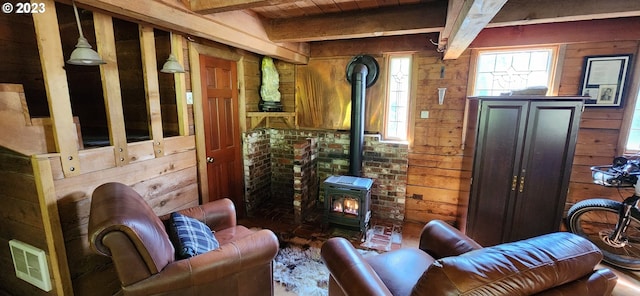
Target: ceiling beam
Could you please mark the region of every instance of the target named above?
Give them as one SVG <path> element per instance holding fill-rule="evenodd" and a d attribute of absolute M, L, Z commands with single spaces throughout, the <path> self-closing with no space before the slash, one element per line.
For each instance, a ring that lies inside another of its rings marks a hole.
<path fill-rule="evenodd" d="M 202 14 L 206 14 L 238 10 L 256 8 L 265 6 L 283 4 L 298 1 L 296 0 L 188 0 L 190 8 L 194 12 Z"/>
<path fill-rule="evenodd" d="M 441 31 L 438 44 L 437 44 L 439 53 L 445 51 L 449 36 L 450 36 L 457 19 L 460 16 L 465 0 L 449 0 L 448 3 L 447 13 L 445 25 L 444 29 Z"/>
<path fill-rule="evenodd" d="M 257 16 L 248 13 L 234 12 L 235 21 L 247 24 L 242 26 L 230 25 L 226 22 L 224 17 L 215 15 L 203 15 L 192 12 L 180 2 L 115 0 L 76 0 L 76 3 L 95 8 L 119 16 L 150 24 L 159 28 L 171 30 L 185 34 L 210 40 L 234 47 L 296 64 L 307 64 L 309 57 L 309 44 L 297 43 L 275 43 L 268 38 L 264 28 L 260 25 L 253 25 L 262 22 Z"/>
<path fill-rule="evenodd" d="M 438 2 L 433 2 L 428 4 L 400 6 L 350 12 L 346 12 L 282 19 L 272 19 L 266 29 L 270 40 L 277 42 L 300 42 L 360 38 L 439 32 L 444 28 L 446 13 L 446 3 Z"/>
<path fill-rule="evenodd" d="M 640 30 L 621 30 L 621 28 L 640 28 L 640 17 L 626 17 L 628 18 L 610 19 L 600 19 L 570 22 L 538 24 L 490 28 L 484 29 L 468 47 L 473 48 L 499 47 L 514 46 L 523 46 L 539 44 L 581 43 L 588 42 L 607 42 L 631 40 L 640 40 Z"/>
<path fill-rule="evenodd" d="M 487 25 L 500 10 L 507 0 L 465 0 L 457 15 L 453 16 L 449 19 L 455 21 L 451 27 L 451 33 L 447 36 L 442 36 L 440 40 L 446 40 L 446 47 L 443 59 L 456 59 L 462 54 L 476 37 Z"/>
<path fill-rule="evenodd" d="M 589 20 L 596 19 L 627 17 L 640 16 L 640 1 L 634 0 L 565 0 L 561 1 L 553 0 L 509 0 L 486 27 L 498 27 L 534 24 Z"/>

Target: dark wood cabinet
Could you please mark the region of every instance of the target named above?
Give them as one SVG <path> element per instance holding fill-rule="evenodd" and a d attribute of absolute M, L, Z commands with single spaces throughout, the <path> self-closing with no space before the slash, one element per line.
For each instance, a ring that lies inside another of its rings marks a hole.
<path fill-rule="evenodd" d="M 583 99 L 579 97 L 479 97 L 468 99 L 465 155 L 472 158 L 471 164 L 472 176 L 467 209 L 466 233 L 481 244 L 487 246 L 531 237 L 559 230 L 562 219 L 568 187 L 583 103 Z"/>

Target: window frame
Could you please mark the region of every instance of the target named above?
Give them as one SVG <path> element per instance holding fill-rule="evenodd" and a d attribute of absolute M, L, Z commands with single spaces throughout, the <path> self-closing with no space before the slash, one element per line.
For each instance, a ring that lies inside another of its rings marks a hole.
<path fill-rule="evenodd" d="M 640 99 L 640 63 L 634 63 L 635 65 L 633 71 L 631 74 L 631 84 L 627 93 L 628 98 L 623 98 L 625 103 L 622 122 L 619 134 L 619 139 L 617 144 L 616 155 L 636 156 L 640 154 L 640 150 L 627 149 L 627 143 L 628 143 L 634 116 L 635 115 L 636 105 Z M 636 116 L 640 116 L 639 112 Z M 640 55 L 640 49 L 638 53 Z"/>
<path fill-rule="evenodd" d="M 384 53 L 384 59 L 385 65 L 383 77 L 385 81 L 384 94 L 385 94 L 384 107 L 384 114 L 383 116 L 384 120 L 381 133 L 382 139 L 386 142 L 412 143 L 413 135 L 413 129 L 412 127 L 415 121 L 412 110 L 415 109 L 415 96 L 417 84 L 417 76 L 415 72 L 416 68 L 415 52 L 394 52 L 392 53 Z M 391 68 L 391 58 L 401 58 L 406 57 L 410 59 L 409 80 L 407 109 L 406 134 L 406 138 L 404 139 L 389 136 L 387 132 L 387 128 L 389 124 L 390 116 L 389 107 L 390 109 L 390 98 L 389 94 L 391 74 L 390 72 Z"/>
<path fill-rule="evenodd" d="M 550 96 L 554 96 L 558 95 L 560 77 L 561 77 L 562 64 L 563 63 L 566 45 L 548 45 L 501 47 L 493 47 L 472 49 L 469 71 L 469 76 L 467 90 L 467 96 L 475 96 L 475 88 L 477 76 L 479 57 L 482 53 L 493 52 L 525 51 L 529 50 L 550 49 L 552 54 L 550 63 L 551 63 L 549 71 L 550 75 L 548 82 L 548 90 L 546 95 Z"/>

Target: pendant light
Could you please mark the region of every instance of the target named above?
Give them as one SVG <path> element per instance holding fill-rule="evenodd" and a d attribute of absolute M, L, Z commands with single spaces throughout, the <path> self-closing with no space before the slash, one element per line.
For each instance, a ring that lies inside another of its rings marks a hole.
<path fill-rule="evenodd" d="M 75 65 L 82 65 L 91 66 L 95 65 L 106 64 L 95 50 L 93 50 L 91 46 L 83 35 L 82 29 L 75 1 L 72 1 L 72 3 L 74 10 L 76 21 L 78 27 L 79 35 L 78 42 L 70 56 L 70 58 L 67 63 Z"/>
<path fill-rule="evenodd" d="M 172 33 L 170 30 L 169 34 L 170 48 L 170 54 L 167 60 L 164 64 L 160 72 L 165 73 L 184 73 L 185 71 L 181 64 L 179 63 L 177 59 L 173 53 L 173 48 Z"/>

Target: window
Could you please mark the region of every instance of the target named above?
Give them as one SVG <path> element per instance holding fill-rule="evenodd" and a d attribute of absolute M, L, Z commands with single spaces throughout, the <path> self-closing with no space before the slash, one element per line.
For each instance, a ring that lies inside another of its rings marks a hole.
<path fill-rule="evenodd" d="M 540 86 L 551 88 L 554 68 L 555 70 L 556 49 L 552 47 L 548 48 L 529 48 L 490 50 L 483 50 L 478 53 L 476 64 L 476 74 L 473 95 L 480 96 L 494 96 L 503 94 L 511 91 Z"/>
<path fill-rule="evenodd" d="M 635 106 L 631 123 L 628 133 L 627 144 L 626 142 L 625 153 L 635 154 L 640 152 L 640 91 L 637 95 Z"/>
<path fill-rule="evenodd" d="M 409 111 L 410 93 L 411 69 L 412 59 L 410 55 L 390 55 L 388 61 L 387 86 L 387 102 L 385 126 L 385 138 L 391 140 L 396 140 L 405 141 L 408 137 Z"/>

